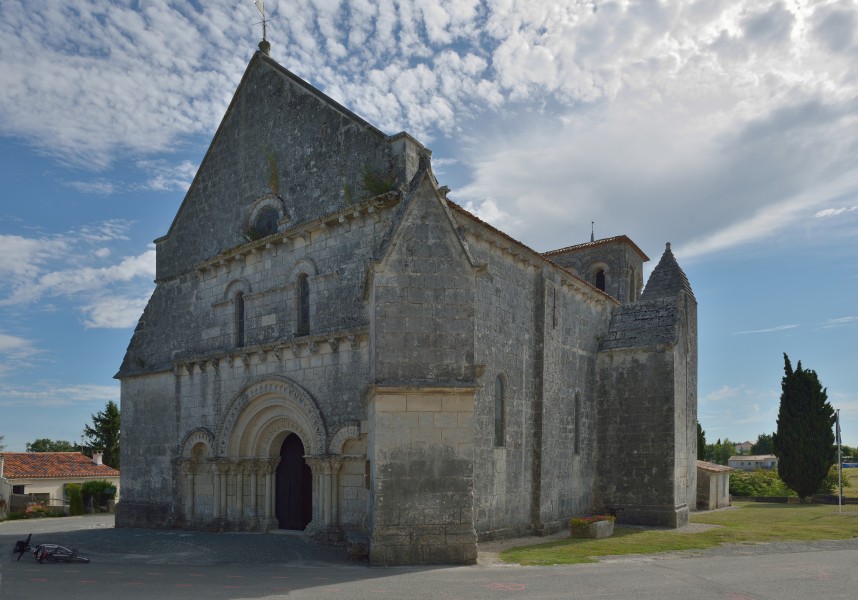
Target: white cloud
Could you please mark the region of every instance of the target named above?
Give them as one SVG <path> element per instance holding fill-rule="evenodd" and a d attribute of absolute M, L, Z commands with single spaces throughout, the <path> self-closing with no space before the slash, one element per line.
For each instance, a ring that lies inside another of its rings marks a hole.
<path fill-rule="evenodd" d="M 858 322 L 858 316 L 848 316 L 839 318 L 829 319 L 821 326 L 824 328 L 829 328 L 840 327 L 854 323 Z"/>
<path fill-rule="evenodd" d="M 769 333 L 790 330 L 800 326 L 796 324 L 787 324 L 789 325 L 784 325 L 767 328 L 763 329 L 755 330 L 742 331 L 734 332 L 734 335 L 754 334 L 763 333 Z"/>
<path fill-rule="evenodd" d="M 119 385 L 76 384 L 64 385 L 46 381 L 38 381 L 26 386 L 8 384 L 0 382 L 0 407 L 28 407 L 32 408 L 56 406 L 64 406 L 83 403 L 92 403 L 101 405 L 110 400 L 118 403 L 120 394 Z"/>
<path fill-rule="evenodd" d="M 858 211 L 858 205 L 854 206 L 833 208 L 829 208 L 818 211 L 813 217 L 820 218 L 828 218 L 842 215 Z"/>
<path fill-rule="evenodd" d="M 833 200 L 858 189 L 858 41 L 851 25 L 858 19 L 855 2 L 801 3 L 760 1 L 631 3 L 434 0 L 367 1 L 296 0 L 288 4 L 271 2 L 273 57 L 386 131 L 408 130 L 425 142 L 455 139 L 455 160 L 474 171 L 459 200 L 503 217 L 515 238 L 557 247 L 588 239 L 591 219 L 603 236 L 629 232 L 644 247 L 659 247 L 670 238 L 683 258 L 714 253 L 781 233 L 815 212 L 820 218 Z M 172 167 L 164 156 L 193 136 L 209 137 L 221 117 L 260 33 L 247 26 L 258 18 L 250 2 L 211 1 L 198 6 L 153 0 L 144 6 L 83 0 L 71 5 L 6 0 L 0 34 L 0 133 L 24 138 L 41 151 L 96 169 L 130 157 L 147 175 L 147 188 L 183 191 L 197 168 L 188 161 Z M 119 184 L 98 179 L 68 184 L 92 193 L 112 193 Z"/>
<path fill-rule="evenodd" d="M 94 302 L 85 306 L 81 309 L 87 316 L 83 324 L 88 328 L 100 328 L 117 329 L 134 327 L 138 321 L 147 303 L 149 296 L 148 294 L 144 297 L 128 297 L 110 296 L 99 298 Z"/>
<path fill-rule="evenodd" d="M 30 238 L 19 235 L 0 235 L 0 252 L 13 259 L 0 263 L 0 306 L 12 308 L 40 302 L 42 311 L 50 312 L 54 310 L 50 299 L 59 299 L 77 306 L 85 315 L 84 323 L 85 327 L 108 328 L 131 327 L 139 316 L 151 291 L 155 274 L 155 249 L 151 246 L 140 254 L 118 258 L 111 264 L 105 264 L 113 254 L 113 244 L 128 242 L 129 222 L 122 220 L 109 220 L 77 228 L 62 234 L 45 234 Z"/>

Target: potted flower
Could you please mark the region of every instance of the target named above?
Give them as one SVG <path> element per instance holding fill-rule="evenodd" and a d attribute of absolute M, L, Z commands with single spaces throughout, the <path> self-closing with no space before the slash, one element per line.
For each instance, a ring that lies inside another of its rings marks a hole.
<path fill-rule="evenodd" d="M 600 515 L 593 515 L 574 517 L 570 520 L 570 537 L 582 537 L 600 539 L 609 537 L 613 534 L 615 518 L 613 515 L 604 514 Z"/>

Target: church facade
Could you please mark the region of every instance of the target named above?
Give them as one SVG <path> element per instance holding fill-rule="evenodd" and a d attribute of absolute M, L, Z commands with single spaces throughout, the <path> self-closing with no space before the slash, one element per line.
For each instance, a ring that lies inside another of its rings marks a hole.
<path fill-rule="evenodd" d="M 300 530 L 324 543 L 365 538 L 371 564 L 474 563 L 477 540 L 556 532 L 574 515 L 614 510 L 620 522 L 682 526 L 696 495 L 696 300 L 668 246 L 643 289 L 644 252 L 625 235 L 541 253 L 532 250 L 453 203 L 432 172 L 430 151 L 406 133 L 388 136 L 277 64 L 264 50 L 254 55 L 171 227 L 158 241 L 156 287 L 135 331 L 119 371 L 123 420 L 122 491 L 116 525 L 237 531 Z"/>

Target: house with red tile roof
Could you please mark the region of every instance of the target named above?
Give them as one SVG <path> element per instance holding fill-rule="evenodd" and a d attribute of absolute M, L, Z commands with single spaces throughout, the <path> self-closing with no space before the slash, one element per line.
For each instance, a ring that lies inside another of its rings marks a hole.
<path fill-rule="evenodd" d="M 24 453 L 0 452 L 0 501 L 0 517 L 10 510 L 12 495 L 26 495 L 35 500 L 48 502 L 50 506 L 59 507 L 66 505 L 65 485 L 69 483 L 82 483 L 92 480 L 105 480 L 111 482 L 119 490 L 120 471 L 103 464 L 101 452 L 94 452 L 92 459 L 79 452 L 28 452 Z"/>

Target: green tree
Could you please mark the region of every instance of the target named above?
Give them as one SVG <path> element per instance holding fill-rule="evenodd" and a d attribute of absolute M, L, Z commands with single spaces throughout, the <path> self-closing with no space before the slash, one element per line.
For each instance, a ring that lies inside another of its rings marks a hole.
<path fill-rule="evenodd" d="M 699 421 L 697 423 L 697 460 L 706 460 L 706 447 L 705 432 L 702 427 Z"/>
<path fill-rule="evenodd" d="M 92 426 L 84 425 L 84 433 L 87 437 L 89 445 L 95 449 L 103 451 L 103 463 L 119 470 L 120 464 L 120 412 L 118 406 L 112 401 L 108 401 L 105 410 L 92 415 Z"/>
<path fill-rule="evenodd" d="M 759 434 L 756 442 L 751 446 L 751 455 L 763 455 L 772 454 L 773 450 L 773 436 L 768 434 Z"/>
<path fill-rule="evenodd" d="M 833 428 L 835 418 L 833 409 L 827 401 L 827 390 L 822 387 L 815 371 L 803 369 L 800 360 L 794 371 L 785 352 L 784 357 L 785 365 L 776 431 L 773 436 L 774 453 L 778 458 L 778 473 L 782 480 L 802 498 L 808 497 L 821 487 L 831 467 L 836 461 L 836 452 Z"/>
<path fill-rule="evenodd" d="M 2 443 L 4 439 L 5 436 L 4 435 L 0 435 L 0 451 L 6 450 L 5 449 L 6 445 Z"/>
<path fill-rule="evenodd" d="M 79 451 L 80 447 L 68 441 L 62 440 L 53 440 L 46 438 L 40 438 L 31 443 L 30 442 L 26 443 L 26 452 L 72 452 Z"/>
<path fill-rule="evenodd" d="M 731 442 L 728 438 L 724 438 L 723 443 L 720 437 L 715 444 L 710 444 L 706 446 L 706 460 L 718 464 L 727 465 L 729 458 L 735 454 L 735 443 Z"/>

